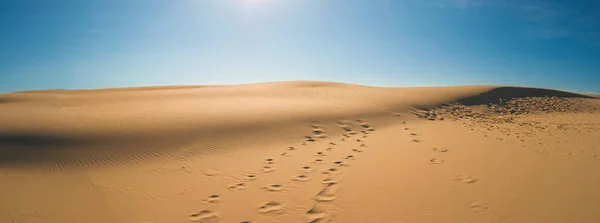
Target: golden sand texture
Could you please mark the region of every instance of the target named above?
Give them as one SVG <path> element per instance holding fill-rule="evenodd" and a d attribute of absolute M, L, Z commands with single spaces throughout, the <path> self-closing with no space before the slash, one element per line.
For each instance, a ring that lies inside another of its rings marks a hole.
<path fill-rule="evenodd" d="M 409 88 L 383 88 L 327 82 L 297 81 L 224 86 L 192 86 L 68 91 L 62 90 L 0 93 L 0 222 L 91 223 L 252 222 L 380 222 L 389 223 L 412 222 L 424 223 L 443 222 L 600 222 L 600 100 L 588 95 L 543 89 L 515 87 L 482 86 Z"/>

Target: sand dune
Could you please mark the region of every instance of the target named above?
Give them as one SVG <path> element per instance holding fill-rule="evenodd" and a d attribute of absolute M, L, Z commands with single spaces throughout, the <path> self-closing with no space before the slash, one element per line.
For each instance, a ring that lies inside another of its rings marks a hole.
<path fill-rule="evenodd" d="M 329 222 L 600 222 L 600 195 L 595 187 L 600 181 L 600 101 L 595 96 L 554 90 L 519 87 L 484 86 L 410 88 L 384 88 L 328 82 L 296 81 L 223 86 L 146 87 L 121 89 L 35 91 L 0 94 L 0 222 Z"/>

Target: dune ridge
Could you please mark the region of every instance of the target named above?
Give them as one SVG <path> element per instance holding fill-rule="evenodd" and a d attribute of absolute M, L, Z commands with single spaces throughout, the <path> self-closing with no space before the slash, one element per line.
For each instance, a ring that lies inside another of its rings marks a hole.
<path fill-rule="evenodd" d="M 0 95 L 0 108 L 6 114 L 0 118 L 0 162 L 22 163 L 27 161 L 37 163 L 49 160 L 61 162 L 86 157 L 109 156 L 112 151 L 118 152 L 110 160 L 125 156 L 154 156 L 174 151 L 181 147 L 199 143 L 214 147 L 218 146 L 227 147 L 222 141 L 250 141 L 258 135 L 268 135 L 278 131 L 283 138 L 298 137 L 301 133 L 296 126 L 361 117 L 378 120 L 382 126 L 393 112 L 398 114 L 456 103 L 468 106 L 496 103 L 501 99 L 508 100 L 513 98 L 534 97 L 552 97 L 589 99 L 594 97 L 574 93 L 545 89 L 514 87 L 473 86 L 421 88 L 381 88 L 331 82 L 300 81 L 296 82 L 275 82 L 225 86 L 184 86 L 142 87 L 119 89 L 77 90 L 23 92 Z M 115 149 L 126 146 L 130 151 Z M 221 141 L 210 140 L 218 135 Z"/>

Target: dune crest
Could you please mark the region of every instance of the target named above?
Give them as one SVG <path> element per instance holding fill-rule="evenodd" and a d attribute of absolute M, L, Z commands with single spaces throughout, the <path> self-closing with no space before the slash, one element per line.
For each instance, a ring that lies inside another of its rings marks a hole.
<path fill-rule="evenodd" d="M 319 122 L 331 122 L 352 117 L 378 118 L 385 117 L 392 113 L 402 113 L 455 103 L 466 106 L 498 103 L 503 99 L 531 97 L 553 97 L 587 99 L 593 97 L 572 93 L 552 90 L 531 88 L 475 86 L 428 88 L 380 88 L 331 82 L 307 81 L 288 81 L 225 86 L 186 86 L 142 87 L 118 89 L 39 91 L 15 93 L 0 95 L 0 109 L 6 112 L 0 119 L 0 146 L 2 146 L 0 162 L 17 162 L 72 161 L 86 156 L 98 159 L 78 162 L 82 164 L 104 160 L 116 161 L 124 156 L 139 156 L 135 159 L 165 154 L 189 145 L 231 148 L 225 141 L 252 141 L 257 130 L 262 131 L 257 135 L 272 134 L 267 132 L 279 132 L 279 137 L 296 137 L 296 126 Z M 128 149 L 110 149 L 122 147 Z M 216 135 L 219 140 L 213 140 Z"/>

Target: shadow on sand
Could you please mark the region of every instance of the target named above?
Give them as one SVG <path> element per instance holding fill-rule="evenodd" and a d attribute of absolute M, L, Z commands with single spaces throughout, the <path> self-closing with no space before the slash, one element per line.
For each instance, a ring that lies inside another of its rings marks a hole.
<path fill-rule="evenodd" d="M 562 91 L 555 90 L 534 88 L 516 87 L 498 87 L 484 93 L 477 95 L 460 99 L 454 102 L 469 106 L 474 105 L 494 104 L 497 103 L 501 100 L 508 100 L 516 98 L 535 97 L 550 97 L 573 98 L 577 98 L 598 99 L 598 98 L 586 95 Z"/>

